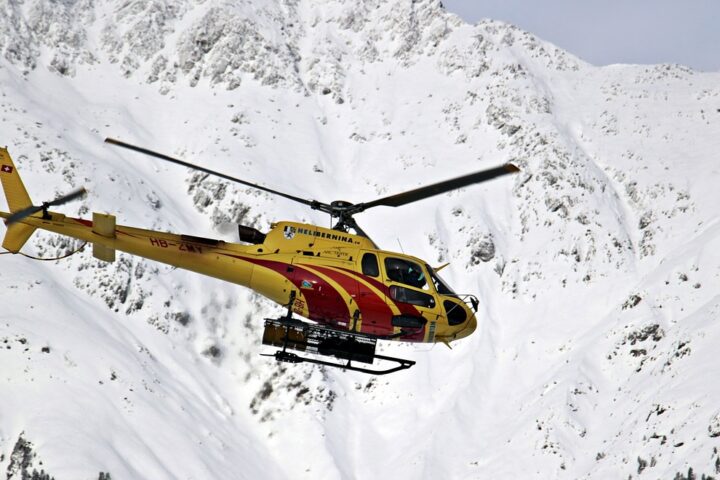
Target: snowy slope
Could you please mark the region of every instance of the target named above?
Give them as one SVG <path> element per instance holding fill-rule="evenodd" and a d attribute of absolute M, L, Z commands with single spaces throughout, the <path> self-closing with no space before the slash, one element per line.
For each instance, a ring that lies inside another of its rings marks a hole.
<path fill-rule="evenodd" d="M 35 262 L 20 256 L 0 255 L 0 472 L 17 479 L 20 460 L 59 479 L 97 478 L 101 471 L 120 478 L 667 478 L 720 474 L 720 387 L 716 387 L 720 270 L 719 179 L 720 74 L 702 74 L 674 65 L 594 67 L 512 26 L 488 20 L 471 27 L 443 10 L 438 1 L 365 2 L 311 1 L 200 2 L 0 1 L 0 131 L 36 203 L 84 184 L 91 195 L 62 209 L 69 215 L 112 212 L 122 224 L 235 240 L 235 221 L 266 229 L 274 220 L 293 219 L 327 225 L 330 219 L 294 204 L 109 147 L 101 141 L 111 135 L 310 199 L 362 201 L 513 160 L 523 170 L 518 176 L 464 189 L 399 209 L 378 209 L 356 218 L 382 247 L 416 254 L 434 264 L 452 262 L 443 274 L 458 291 L 477 293 L 482 300 L 477 333 L 448 350 L 445 346 L 385 345 L 384 349 L 419 362 L 412 370 L 379 378 L 303 366 L 280 367 L 259 355 L 262 318 L 281 311 L 245 289 L 120 254 L 116 264 L 101 264 L 86 251 L 59 262 Z M 77 246 L 50 234 L 37 234 L 25 251 L 51 258 Z M 19 437 L 31 443 L 31 453 L 23 454 Z"/>

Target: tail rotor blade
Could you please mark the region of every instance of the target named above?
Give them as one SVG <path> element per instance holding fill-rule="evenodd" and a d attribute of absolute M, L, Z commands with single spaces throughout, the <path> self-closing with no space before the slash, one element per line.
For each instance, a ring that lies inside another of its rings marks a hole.
<path fill-rule="evenodd" d="M 42 210 L 44 208 L 41 206 L 31 206 L 24 209 L 15 212 L 6 219 L 5 224 L 8 226 L 34 214 Z"/>
<path fill-rule="evenodd" d="M 87 194 L 87 190 L 83 187 L 82 187 L 66 195 L 59 197 L 52 201 L 47 203 L 48 206 L 59 206 L 79 198 L 83 197 Z"/>

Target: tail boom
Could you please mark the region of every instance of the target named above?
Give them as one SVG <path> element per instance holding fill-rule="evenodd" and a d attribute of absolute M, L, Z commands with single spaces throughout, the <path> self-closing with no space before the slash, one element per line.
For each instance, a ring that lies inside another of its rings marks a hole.
<path fill-rule="evenodd" d="M 253 247 L 239 244 L 144 229 L 115 224 L 115 216 L 95 213 L 92 220 L 68 217 L 60 213 L 49 211 L 48 218 L 36 217 L 28 217 L 10 227 L 22 225 L 40 229 L 78 239 L 92 244 L 95 258 L 106 261 L 113 261 L 116 250 L 242 285 L 249 286 L 252 269 L 252 263 L 241 260 L 247 256 L 252 257 Z"/>

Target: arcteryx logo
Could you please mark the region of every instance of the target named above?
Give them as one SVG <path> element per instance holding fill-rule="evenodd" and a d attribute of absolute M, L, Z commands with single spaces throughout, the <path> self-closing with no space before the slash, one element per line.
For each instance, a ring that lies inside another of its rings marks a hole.
<path fill-rule="evenodd" d="M 3 173 L 7 173 L 9 174 L 13 172 L 13 167 L 9 165 L 3 165 L 0 167 L 0 171 Z"/>

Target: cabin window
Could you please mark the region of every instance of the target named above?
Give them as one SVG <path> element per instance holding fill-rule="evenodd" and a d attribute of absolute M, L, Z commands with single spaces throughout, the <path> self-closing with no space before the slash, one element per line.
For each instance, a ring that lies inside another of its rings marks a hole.
<path fill-rule="evenodd" d="M 365 253 L 362 258 L 361 265 L 362 263 L 362 270 L 363 274 L 374 277 L 379 277 L 379 266 L 377 258 L 375 254 L 369 253 Z"/>
<path fill-rule="evenodd" d="M 435 308 L 435 300 L 433 296 L 422 292 L 394 285 L 389 288 L 390 297 L 394 300 L 398 302 L 411 304 L 428 308 Z"/>
<path fill-rule="evenodd" d="M 418 264 L 409 260 L 391 257 L 387 257 L 384 262 L 388 280 L 411 286 L 416 288 L 429 289 L 429 287 L 422 267 Z"/>

